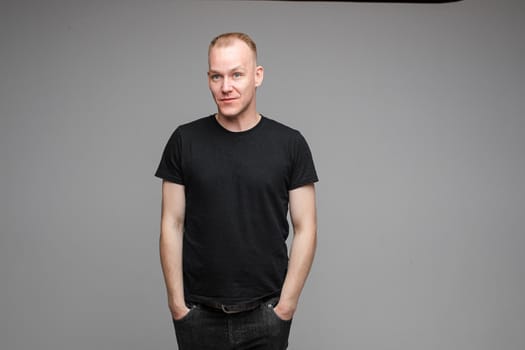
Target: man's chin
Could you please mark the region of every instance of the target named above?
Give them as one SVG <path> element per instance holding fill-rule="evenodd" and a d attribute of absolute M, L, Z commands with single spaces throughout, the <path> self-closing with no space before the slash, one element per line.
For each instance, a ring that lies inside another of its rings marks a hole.
<path fill-rule="evenodd" d="M 235 119 L 238 115 L 238 111 L 228 110 L 219 109 L 219 117 L 223 117 L 229 119 Z"/>

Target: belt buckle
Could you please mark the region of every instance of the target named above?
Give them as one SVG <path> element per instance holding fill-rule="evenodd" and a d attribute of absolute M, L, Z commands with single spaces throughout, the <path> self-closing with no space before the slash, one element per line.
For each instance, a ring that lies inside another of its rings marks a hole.
<path fill-rule="evenodd" d="M 241 312 L 238 310 L 230 310 L 227 305 L 221 304 L 221 309 L 224 313 L 229 314 L 233 314 Z"/>

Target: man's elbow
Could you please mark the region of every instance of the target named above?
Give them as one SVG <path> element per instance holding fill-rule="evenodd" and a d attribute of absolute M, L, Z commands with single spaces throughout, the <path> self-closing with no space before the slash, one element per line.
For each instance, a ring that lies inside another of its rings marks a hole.
<path fill-rule="evenodd" d="M 168 237 L 173 235 L 177 233 L 182 233 L 184 224 L 184 220 L 182 218 L 170 217 L 163 217 L 161 220 L 161 226 L 160 233 L 161 237 L 166 236 Z"/>
<path fill-rule="evenodd" d="M 310 222 L 306 222 L 298 223 L 294 224 L 294 235 L 307 237 L 315 241 L 317 240 L 317 225 L 314 220 Z"/>

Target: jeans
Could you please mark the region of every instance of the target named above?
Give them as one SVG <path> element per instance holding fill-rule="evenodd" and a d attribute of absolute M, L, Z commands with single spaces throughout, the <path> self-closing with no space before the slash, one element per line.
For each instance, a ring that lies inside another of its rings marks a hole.
<path fill-rule="evenodd" d="M 273 299 L 262 304 L 253 310 L 230 314 L 200 305 L 192 305 L 188 314 L 179 320 L 173 320 L 179 350 L 285 350 L 288 346 L 288 339 L 292 320 L 286 321 L 281 319 L 275 314 L 273 308 L 278 299 Z"/>

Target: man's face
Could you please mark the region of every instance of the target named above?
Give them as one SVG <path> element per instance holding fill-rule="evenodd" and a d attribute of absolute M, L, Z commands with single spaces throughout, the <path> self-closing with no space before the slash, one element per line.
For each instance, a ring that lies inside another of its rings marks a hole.
<path fill-rule="evenodd" d="M 256 66 L 255 56 L 247 44 L 240 40 L 235 40 L 231 45 L 212 48 L 209 55 L 209 62 L 208 81 L 210 90 L 217 105 L 219 114 L 224 117 L 229 118 L 237 118 L 246 115 L 256 113 L 255 104 L 255 97 L 256 87 L 261 84 L 263 77 L 263 68 L 260 66 Z"/>

